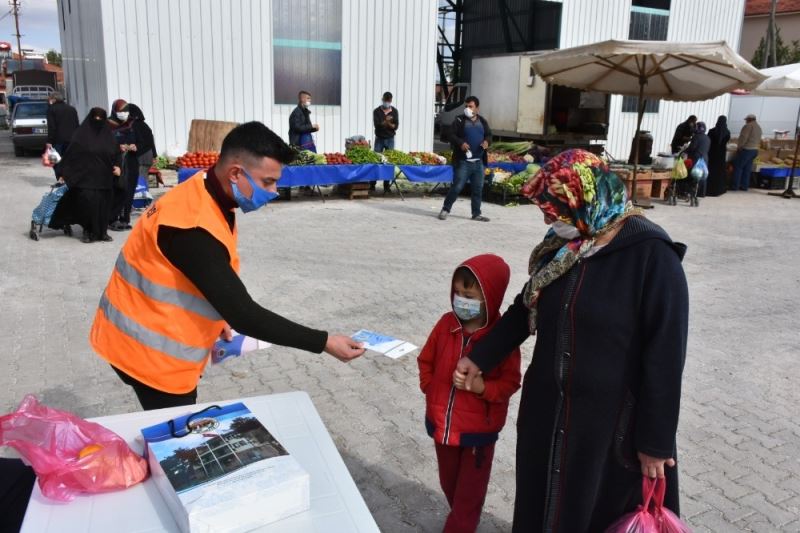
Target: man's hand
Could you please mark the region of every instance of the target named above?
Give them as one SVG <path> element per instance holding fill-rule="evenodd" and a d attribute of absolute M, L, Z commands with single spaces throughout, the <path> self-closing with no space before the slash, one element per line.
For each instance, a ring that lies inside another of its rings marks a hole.
<path fill-rule="evenodd" d="M 128 150 L 128 145 L 124 144 L 121 144 L 120 147 L 121 152 L 127 152 Z"/>
<path fill-rule="evenodd" d="M 660 479 L 665 477 L 664 470 L 665 464 L 670 467 L 674 467 L 676 464 L 674 458 L 663 459 L 649 456 L 643 453 L 639 452 L 637 453 L 641 466 L 642 474 L 650 478 L 658 478 Z"/>
<path fill-rule="evenodd" d="M 470 391 L 481 396 L 485 390 L 485 383 L 482 376 L 478 375 L 473 378 Z M 453 374 L 453 383 L 457 390 L 466 390 L 466 374 L 459 372 L 457 368 Z"/>
<path fill-rule="evenodd" d="M 485 150 L 488 149 L 489 144 L 487 140 L 485 140 L 481 143 L 481 147 Z"/>
<path fill-rule="evenodd" d="M 225 341 L 228 342 L 232 341 L 233 337 L 230 325 L 226 322 L 223 327 L 223 329 L 220 335 L 220 339 Z"/>
<path fill-rule="evenodd" d="M 315 131 L 319 131 L 320 128 L 318 124 L 313 124 L 312 126 L 314 130 Z"/>
<path fill-rule="evenodd" d="M 138 151 L 137 150 L 137 146 L 134 144 L 129 144 L 128 146 L 128 150 L 134 152 Z"/>
<path fill-rule="evenodd" d="M 112 172 L 113 175 L 116 176 L 120 176 L 121 174 L 121 168 L 118 166 L 114 166 Z"/>
<path fill-rule="evenodd" d="M 465 142 L 461 146 L 462 151 L 466 152 L 469 151 L 470 148 L 469 144 Z"/>
<path fill-rule="evenodd" d="M 468 391 L 473 391 L 473 387 L 475 379 L 481 376 L 482 373 L 479 367 L 467 357 L 463 357 L 457 362 L 456 372 L 464 376 L 464 388 Z"/>
<path fill-rule="evenodd" d="M 340 335 L 332 335 L 328 337 L 324 351 L 343 362 L 348 362 L 362 355 L 365 351 L 362 343 L 356 341 L 349 337 Z"/>
<path fill-rule="evenodd" d="M 61 184 L 64 184 L 65 182 L 65 180 L 63 176 L 62 176 L 58 178 L 57 182 Z"/>

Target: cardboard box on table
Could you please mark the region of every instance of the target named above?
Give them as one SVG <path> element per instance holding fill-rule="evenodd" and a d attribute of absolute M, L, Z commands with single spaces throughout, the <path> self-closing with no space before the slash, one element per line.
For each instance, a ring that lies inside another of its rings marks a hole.
<path fill-rule="evenodd" d="M 310 506 L 310 487 L 309 476 L 296 461 L 249 410 L 243 403 L 238 403 L 222 407 L 213 406 L 205 410 L 142 429 L 153 480 L 183 533 L 245 532 L 307 510 Z"/>

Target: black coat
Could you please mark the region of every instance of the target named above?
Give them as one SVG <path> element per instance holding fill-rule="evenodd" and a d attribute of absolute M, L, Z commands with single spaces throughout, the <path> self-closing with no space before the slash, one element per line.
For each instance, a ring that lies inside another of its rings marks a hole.
<path fill-rule="evenodd" d="M 72 189 L 111 190 L 114 181 L 113 166 L 121 166 L 121 155 L 110 126 L 105 122 L 99 131 L 92 128 L 88 116 L 75 133 L 69 148 L 57 168 L 58 175 L 63 177 L 68 186 Z"/>
<path fill-rule="evenodd" d="M 292 111 L 292 112 L 289 118 L 289 143 L 293 146 L 300 146 L 300 135 L 304 133 L 312 133 L 316 131 L 311 121 L 310 117 L 311 111 L 299 105 Z"/>
<path fill-rule="evenodd" d="M 524 378 L 518 421 L 517 480 L 514 532 L 553 531 L 576 533 L 602 531 L 623 514 L 634 510 L 641 501 L 641 474 L 636 451 L 660 458 L 676 457 L 676 436 L 688 324 L 688 289 L 680 261 L 686 247 L 673 243 L 660 227 L 642 217 L 630 218 L 613 241 L 541 291 L 538 307 L 538 333 L 532 362 Z M 508 353 L 528 337 L 528 312 L 520 295 L 491 332 L 474 346 L 470 358 L 486 373 L 499 363 L 496 354 Z M 677 468 L 667 468 L 666 506 L 679 512 Z"/>
<path fill-rule="evenodd" d="M 452 161 L 454 166 L 457 166 L 460 161 L 464 160 L 466 156 L 461 147 L 465 142 L 465 121 L 468 120 L 463 114 L 455 118 L 452 124 L 448 138 L 453 152 Z M 492 134 L 487 120 L 482 115 L 478 115 L 478 120 L 482 123 L 484 130 L 484 140 L 490 144 Z M 488 152 L 484 150 L 482 158 L 484 165 L 488 165 Z"/>
<path fill-rule="evenodd" d="M 380 106 L 373 110 L 373 121 L 375 137 L 385 139 L 394 138 L 399 125 L 399 112 L 393 105 L 389 114 L 384 113 L 383 107 Z M 387 118 L 392 122 L 393 128 L 386 126 Z"/>
<path fill-rule="evenodd" d="M 709 150 L 711 142 L 707 134 L 695 133 L 692 137 L 690 144 L 686 151 L 687 154 L 695 163 L 699 158 L 703 158 L 708 164 Z"/>
<path fill-rule="evenodd" d="M 682 146 L 691 140 L 691 138 L 694 132 L 694 125 L 687 121 L 678 125 L 675 131 L 671 144 L 671 150 L 673 154 L 677 154 Z"/>
<path fill-rule="evenodd" d="M 78 128 L 80 123 L 76 109 L 65 102 L 57 102 L 49 106 L 47 113 L 48 143 L 53 145 L 58 144 L 65 144 L 70 142 L 73 135 Z"/>

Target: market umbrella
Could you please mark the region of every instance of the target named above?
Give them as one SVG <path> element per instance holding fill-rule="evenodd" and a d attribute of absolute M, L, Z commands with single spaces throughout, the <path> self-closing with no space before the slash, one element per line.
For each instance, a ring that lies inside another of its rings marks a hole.
<path fill-rule="evenodd" d="M 760 70 L 761 74 L 769 77 L 756 87 L 750 94 L 758 96 L 767 96 L 800 97 L 800 63 L 797 63 Z M 772 195 L 781 196 L 785 198 L 796 198 L 797 196 L 793 189 L 794 176 L 800 143 L 800 131 L 795 125 L 795 149 L 792 167 L 790 172 L 786 189 L 781 193 L 769 193 Z"/>
<path fill-rule="evenodd" d="M 636 203 L 636 185 L 639 155 L 639 135 L 645 107 L 646 98 L 679 101 L 694 101 L 710 99 L 737 89 L 753 89 L 767 78 L 730 48 L 724 41 L 703 43 L 679 43 L 659 41 L 631 41 L 609 40 L 602 42 L 545 53 L 531 58 L 531 66 L 542 79 L 549 83 L 585 90 L 638 97 L 638 107 L 632 191 L 632 200 Z"/>

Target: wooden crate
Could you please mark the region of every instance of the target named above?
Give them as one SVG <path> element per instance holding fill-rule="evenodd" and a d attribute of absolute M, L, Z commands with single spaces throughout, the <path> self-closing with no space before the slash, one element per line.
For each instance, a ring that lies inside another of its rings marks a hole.
<path fill-rule="evenodd" d="M 339 186 L 339 193 L 350 200 L 357 198 L 369 198 L 370 183 L 354 183 L 352 184 L 347 184 Z"/>
<path fill-rule="evenodd" d="M 187 148 L 188 152 L 205 151 L 214 151 L 219 152 L 225 137 L 230 131 L 238 125 L 236 122 L 229 122 L 194 119 L 191 123 Z"/>

